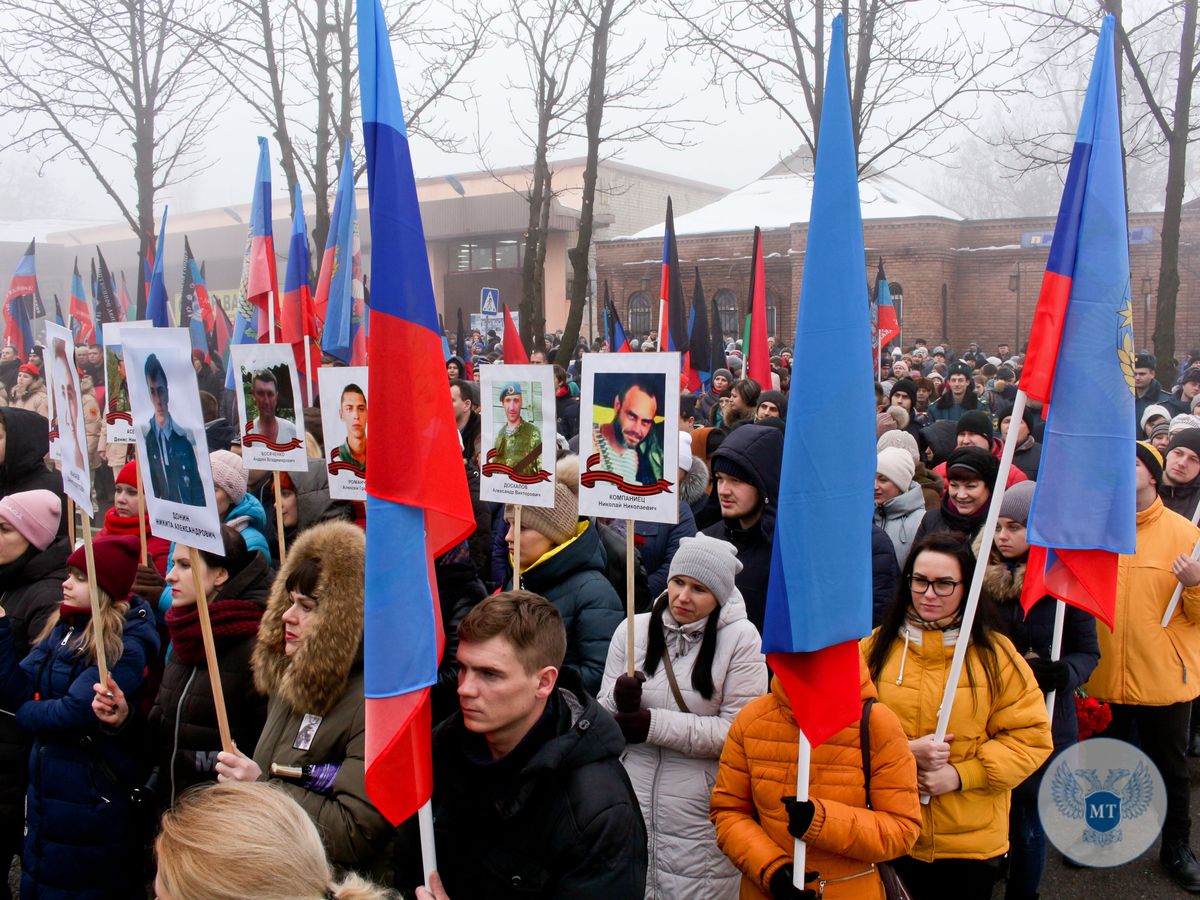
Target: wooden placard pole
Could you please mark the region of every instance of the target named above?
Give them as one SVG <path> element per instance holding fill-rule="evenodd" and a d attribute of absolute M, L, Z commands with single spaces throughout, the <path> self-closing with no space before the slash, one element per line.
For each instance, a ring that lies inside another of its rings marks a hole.
<path fill-rule="evenodd" d="M 75 503 L 69 496 L 67 502 L 68 526 L 69 541 L 72 551 L 75 547 L 76 541 L 76 526 Z"/>
<path fill-rule="evenodd" d="M 135 453 L 135 471 L 140 548 L 140 559 L 142 565 L 148 565 L 148 556 L 145 499 L 144 489 L 140 472 L 140 465 Z"/>
<path fill-rule="evenodd" d="M 636 611 L 635 596 L 635 522 L 631 519 L 626 519 L 626 573 L 627 641 L 626 645 L 627 661 L 627 673 L 630 677 L 634 677 L 636 671 L 634 621 Z"/>
<path fill-rule="evenodd" d="M 277 469 L 273 474 L 273 482 L 275 502 L 276 522 L 278 538 L 279 559 L 280 567 L 284 564 L 286 549 L 285 544 L 284 521 L 282 505 L 281 474 Z"/>
<path fill-rule="evenodd" d="M 222 747 L 225 752 L 235 752 L 233 744 L 225 705 L 207 600 L 203 586 L 204 562 L 198 550 L 192 546 L 189 551 L 196 602 L 209 677 Z"/>
<path fill-rule="evenodd" d="M 522 505 L 517 503 L 514 507 L 513 524 L 514 536 L 513 547 L 514 577 L 513 582 L 515 590 L 521 590 L 521 527 Z"/>
<path fill-rule="evenodd" d="M 102 617 L 100 607 L 95 569 L 91 525 L 89 517 L 82 517 L 90 603 L 92 615 L 95 654 L 98 670 L 98 681 L 106 690 L 108 686 L 108 670 L 103 639 Z M 74 503 L 69 501 L 74 513 Z"/>

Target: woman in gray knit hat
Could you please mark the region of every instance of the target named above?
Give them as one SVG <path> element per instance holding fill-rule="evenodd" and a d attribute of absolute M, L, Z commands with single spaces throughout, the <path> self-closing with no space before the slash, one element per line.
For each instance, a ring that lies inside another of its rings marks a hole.
<path fill-rule="evenodd" d="M 650 838 L 646 897 L 680 900 L 731 900 L 739 895 L 740 874 L 719 849 L 709 817 L 709 801 L 725 739 L 732 720 L 743 706 L 766 691 L 768 682 L 759 633 L 749 620 L 734 578 L 742 567 L 733 544 L 701 534 L 682 539 L 671 563 L 667 590 L 657 598 L 651 612 L 633 617 L 636 676 L 627 675 L 627 620 L 617 627 L 610 644 L 599 702 L 613 713 L 629 744 L 623 761 L 641 805 Z"/>

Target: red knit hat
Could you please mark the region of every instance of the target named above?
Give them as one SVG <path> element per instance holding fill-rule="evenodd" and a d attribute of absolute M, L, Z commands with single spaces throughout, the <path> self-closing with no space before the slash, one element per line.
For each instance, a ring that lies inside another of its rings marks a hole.
<path fill-rule="evenodd" d="M 129 597 L 139 563 L 140 543 L 139 537 L 131 536 L 98 536 L 93 543 L 93 553 L 96 583 L 116 602 L 124 601 Z M 68 557 L 67 566 L 87 573 L 87 566 L 85 547 L 81 545 Z"/>
<path fill-rule="evenodd" d="M 23 363 L 18 370 L 21 373 L 29 374 L 36 377 L 41 377 L 41 372 L 37 367 L 30 363 Z"/>
<path fill-rule="evenodd" d="M 125 464 L 120 471 L 114 483 L 136 488 L 137 484 L 137 474 L 136 472 L 137 460 L 131 460 Z"/>

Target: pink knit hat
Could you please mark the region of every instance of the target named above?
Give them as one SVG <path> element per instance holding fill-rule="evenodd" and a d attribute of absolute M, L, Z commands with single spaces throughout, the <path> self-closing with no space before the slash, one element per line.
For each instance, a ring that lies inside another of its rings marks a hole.
<path fill-rule="evenodd" d="M 214 486 L 222 488 L 234 505 L 241 502 L 246 492 L 248 479 L 241 457 L 227 450 L 218 450 L 210 453 L 210 461 Z"/>
<path fill-rule="evenodd" d="M 54 541 L 60 523 L 61 503 L 59 497 L 49 490 L 38 489 L 8 495 L 0 500 L 0 518 L 7 522 L 31 544 L 43 551 Z"/>

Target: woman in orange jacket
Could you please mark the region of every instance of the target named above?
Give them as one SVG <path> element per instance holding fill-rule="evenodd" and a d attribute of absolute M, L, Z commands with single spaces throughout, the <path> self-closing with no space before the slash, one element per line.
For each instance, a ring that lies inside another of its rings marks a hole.
<path fill-rule="evenodd" d="M 859 719 L 811 751 L 809 801 L 795 801 L 798 729 L 787 697 L 778 678 L 772 680 L 770 693 L 747 704 L 736 717 L 727 736 L 710 805 L 719 847 L 742 873 L 740 897 L 744 900 L 814 896 L 792 887 L 794 838 L 803 839 L 807 845 L 806 870 L 817 872 L 828 900 L 855 898 L 882 900 L 886 894 L 874 864 L 907 854 L 920 834 L 920 817 L 915 764 L 905 734 L 896 716 L 880 703 L 870 703 L 868 722 L 871 779 L 869 803 L 866 793 Z M 861 671 L 863 702 L 877 697 L 864 665 Z"/>

